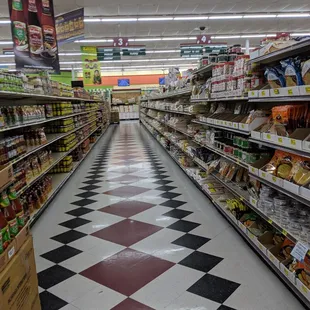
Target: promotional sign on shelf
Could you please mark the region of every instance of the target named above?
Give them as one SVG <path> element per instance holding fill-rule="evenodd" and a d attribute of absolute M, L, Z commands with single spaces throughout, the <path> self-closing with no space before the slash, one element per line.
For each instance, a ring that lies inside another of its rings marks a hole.
<path fill-rule="evenodd" d="M 101 75 L 101 71 L 100 62 L 98 61 L 97 54 L 97 47 L 95 46 L 81 46 L 82 59 L 83 75 L 84 84 L 93 85 L 98 85 L 102 84 Z"/>
<path fill-rule="evenodd" d="M 56 29 L 58 44 L 61 45 L 72 42 L 76 40 L 84 38 L 84 7 L 76 10 L 63 14 L 57 16 L 55 21 L 56 25 Z"/>
<path fill-rule="evenodd" d="M 53 0 L 8 0 L 11 24 L 12 36 L 14 48 L 14 52 L 16 67 L 17 70 L 22 70 L 33 71 L 44 70 L 51 71 L 55 73 L 60 73 L 59 59 L 54 16 Z"/>

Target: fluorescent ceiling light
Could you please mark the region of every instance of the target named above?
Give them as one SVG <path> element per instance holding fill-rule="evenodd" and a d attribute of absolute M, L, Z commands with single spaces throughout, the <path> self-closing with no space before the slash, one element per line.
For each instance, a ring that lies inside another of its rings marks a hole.
<path fill-rule="evenodd" d="M 103 18 L 102 17 L 101 22 L 127 22 L 136 21 L 139 19 L 135 18 Z"/>
<path fill-rule="evenodd" d="M 14 43 L 11 41 L 0 41 L 0 45 L 9 45 Z"/>
<path fill-rule="evenodd" d="M 278 35 L 274 34 L 267 34 L 266 37 L 276 37 Z"/>
<path fill-rule="evenodd" d="M 213 39 L 230 39 L 241 38 L 241 36 L 239 35 L 233 35 L 229 36 L 230 35 L 226 36 L 214 36 L 210 38 Z"/>
<path fill-rule="evenodd" d="M 310 15 L 310 14 L 306 13 L 290 13 L 286 14 L 278 14 L 277 17 L 280 18 L 286 18 L 293 17 L 291 18 L 298 17 L 296 18 L 301 17 L 309 17 Z"/>
<path fill-rule="evenodd" d="M 210 18 L 207 16 L 182 16 L 184 17 L 180 16 L 182 17 L 174 17 L 175 22 L 176 21 L 179 20 L 177 21 L 188 20 L 206 20 Z"/>
<path fill-rule="evenodd" d="M 221 15 L 217 16 L 210 16 L 209 19 L 241 19 L 244 17 L 241 15 L 224 15 L 220 16 Z"/>
<path fill-rule="evenodd" d="M 179 50 L 146 50 L 147 55 L 148 54 L 155 53 L 176 53 L 181 51 Z"/>
<path fill-rule="evenodd" d="M 59 53 L 59 56 L 80 56 L 83 54 L 79 52 L 65 52 L 63 53 Z"/>
<path fill-rule="evenodd" d="M 15 63 L 0 63 L 1 66 L 15 66 Z"/>
<path fill-rule="evenodd" d="M 308 33 L 292 33 L 291 36 L 297 36 L 295 37 L 304 36 L 310 36 L 310 32 Z"/>
<path fill-rule="evenodd" d="M 147 17 L 145 18 L 138 18 L 138 21 L 165 21 L 172 20 L 175 18 L 171 17 Z"/>
<path fill-rule="evenodd" d="M 9 58 L 14 57 L 14 55 L 0 55 L 0 58 Z"/>
<path fill-rule="evenodd" d="M 75 43 L 102 43 L 113 42 L 113 40 L 111 39 L 85 39 L 81 40 L 77 40 L 73 42 Z"/>
<path fill-rule="evenodd" d="M 255 35 L 242 35 L 241 38 L 262 38 L 268 36 L 265 34 L 259 34 Z"/>
<path fill-rule="evenodd" d="M 101 22 L 101 19 L 99 18 L 84 18 L 84 22 L 88 23 L 89 21 L 89 23 L 94 22 Z"/>
<path fill-rule="evenodd" d="M 137 38 L 135 39 L 129 39 L 129 41 L 138 42 L 145 42 L 156 41 L 160 41 L 163 39 L 161 38 Z"/>
<path fill-rule="evenodd" d="M 9 24 L 12 22 L 9 20 L 0 20 L 0 24 Z"/>
<path fill-rule="evenodd" d="M 245 15 L 242 17 L 247 19 L 248 17 L 249 19 L 254 18 L 254 19 L 259 18 L 274 18 L 278 16 L 275 14 L 266 14 L 256 15 L 252 14 L 254 15 Z"/>
<path fill-rule="evenodd" d="M 162 40 L 165 41 L 169 41 L 184 40 L 189 40 L 189 37 L 163 37 Z M 196 37 L 195 38 L 196 40 Z"/>

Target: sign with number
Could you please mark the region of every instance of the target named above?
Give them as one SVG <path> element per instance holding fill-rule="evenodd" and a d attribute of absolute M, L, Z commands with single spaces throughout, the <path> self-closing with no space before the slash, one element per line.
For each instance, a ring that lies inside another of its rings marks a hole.
<path fill-rule="evenodd" d="M 116 47 L 127 47 L 129 45 L 128 38 L 119 37 L 117 38 L 113 38 L 113 46 Z"/>
<path fill-rule="evenodd" d="M 196 41 L 197 44 L 209 44 L 213 41 L 211 41 L 211 36 L 207 35 L 198 35 Z"/>

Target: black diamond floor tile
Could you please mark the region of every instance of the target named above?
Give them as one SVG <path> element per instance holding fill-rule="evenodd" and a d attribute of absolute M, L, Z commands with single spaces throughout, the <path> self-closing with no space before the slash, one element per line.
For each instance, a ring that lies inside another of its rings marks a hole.
<path fill-rule="evenodd" d="M 196 251 L 195 251 L 180 262 L 178 263 L 180 264 L 187 267 L 207 273 L 220 263 L 223 259 L 223 258 L 204 253 Z"/>
<path fill-rule="evenodd" d="M 85 236 L 88 236 L 85 234 L 77 231 L 71 230 L 66 232 L 55 236 L 50 239 L 60 242 L 64 244 L 69 244 L 69 243 L 79 239 Z"/>
<path fill-rule="evenodd" d="M 237 310 L 235 309 L 230 307 L 224 306 L 226 305 L 222 305 L 216 310 Z"/>
<path fill-rule="evenodd" d="M 78 197 L 85 198 L 89 198 L 99 194 L 100 193 L 89 191 L 76 195 Z"/>
<path fill-rule="evenodd" d="M 85 179 L 96 180 L 97 180 L 102 177 L 100 176 L 102 175 L 96 174 L 92 174 L 90 175 L 85 177 Z M 85 180 L 87 181 L 89 180 Z"/>
<path fill-rule="evenodd" d="M 164 193 L 160 195 L 159 196 L 163 198 L 169 199 L 173 199 L 181 195 L 182 194 L 174 193 L 173 193 L 168 192 Z"/>
<path fill-rule="evenodd" d="M 58 265 L 56 265 L 38 273 L 38 278 L 39 286 L 44 289 L 48 289 L 68 279 L 76 274 L 70 270 Z"/>
<path fill-rule="evenodd" d="M 172 208 L 177 208 L 185 204 L 186 202 L 175 200 L 169 200 L 159 205 L 164 206 Z"/>
<path fill-rule="evenodd" d="M 173 242 L 171 243 L 173 244 L 188 248 L 195 250 L 199 249 L 202 246 L 211 240 L 211 239 L 195 235 L 190 234 L 186 234 L 181 237 Z"/>
<path fill-rule="evenodd" d="M 101 188 L 100 186 L 93 185 L 90 185 L 80 188 L 82 190 L 91 191 Z"/>
<path fill-rule="evenodd" d="M 59 224 L 61 226 L 63 226 L 70 229 L 74 229 L 81 226 L 91 222 L 91 221 L 85 219 L 79 218 L 74 218 L 72 219 Z"/>
<path fill-rule="evenodd" d="M 40 256 L 55 263 L 56 264 L 58 264 L 81 253 L 82 253 L 82 251 L 66 245 L 65 245 L 53 250 L 48 252 Z"/>
<path fill-rule="evenodd" d="M 162 180 L 167 178 L 170 176 L 164 175 L 157 175 L 152 178 Z"/>
<path fill-rule="evenodd" d="M 64 307 L 69 304 L 67 302 L 61 299 L 47 291 L 43 291 L 45 292 L 41 292 L 39 296 L 40 297 L 41 305 L 41 309 L 44 310 L 58 310 Z"/>
<path fill-rule="evenodd" d="M 91 185 L 97 184 L 101 182 L 102 181 L 95 179 L 97 180 L 91 180 L 83 182 L 83 183 Z"/>
<path fill-rule="evenodd" d="M 204 276 L 188 289 L 187 291 L 200 296 L 222 304 L 231 296 L 240 285 L 240 284 L 221 278 L 208 274 Z"/>
<path fill-rule="evenodd" d="M 74 202 L 70 203 L 73 205 L 79 206 L 81 207 L 89 205 L 97 201 L 89 199 L 88 199 L 84 199 Z"/>
<path fill-rule="evenodd" d="M 185 232 L 187 233 L 199 226 L 202 224 L 199 224 L 192 222 L 181 220 L 180 220 L 175 223 L 167 227 L 168 228 L 179 231 Z"/>
<path fill-rule="evenodd" d="M 160 180 L 152 183 L 155 183 L 153 184 L 166 185 L 173 182 L 174 181 L 164 180 Z"/>
<path fill-rule="evenodd" d="M 176 209 L 172 210 L 162 215 L 164 216 L 180 219 L 181 219 L 193 213 L 193 212 L 182 210 L 181 210 Z"/>
<path fill-rule="evenodd" d="M 163 186 L 156 188 L 156 190 L 165 191 L 170 191 L 177 188 L 178 187 L 175 187 L 166 185 L 164 186 Z"/>
<path fill-rule="evenodd" d="M 66 212 L 66 214 L 67 214 L 78 217 L 81 216 L 82 216 L 91 212 L 94 212 L 94 210 L 88 208 L 82 207 Z"/>

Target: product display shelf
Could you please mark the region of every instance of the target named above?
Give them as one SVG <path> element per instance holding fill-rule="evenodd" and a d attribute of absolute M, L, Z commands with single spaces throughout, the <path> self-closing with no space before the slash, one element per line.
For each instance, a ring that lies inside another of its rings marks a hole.
<path fill-rule="evenodd" d="M 267 141 L 250 138 L 249 141 L 254 143 L 262 145 L 267 147 L 272 148 L 276 150 L 280 150 L 283 151 L 297 155 L 310 158 L 310 152 L 308 152 L 304 150 L 300 150 L 288 147 L 282 146 L 278 144 L 272 143 Z"/>
<path fill-rule="evenodd" d="M 175 127 L 171 125 L 170 125 L 166 122 L 159 120 L 158 119 L 147 114 L 142 111 L 140 111 L 140 112 L 148 117 L 149 117 L 159 122 L 160 123 L 161 123 L 166 126 L 170 127 L 171 129 L 175 129 L 174 130 L 179 132 L 187 136 L 192 138 L 193 136 L 189 134 L 184 131 L 182 131 L 182 130 Z"/>
<path fill-rule="evenodd" d="M 50 122 L 68 118 L 80 115 L 87 114 L 92 112 L 99 111 L 99 109 L 94 109 L 90 110 L 66 115 L 64 116 L 60 116 L 49 118 L 44 119 L 44 120 L 33 122 L 22 124 L 16 126 L 6 127 L 0 128 L 0 133 L 3 132 L 12 130 L 17 129 L 34 126 L 39 125 Z"/>
<path fill-rule="evenodd" d="M 270 64 L 286 58 L 300 54 L 304 54 L 309 52 L 310 50 L 310 39 L 305 39 L 296 44 L 290 46 L 271 53 L 264 55 L 260 56 L 250 60 L 250 64 L 251 63 Z"/>
<path fill-rule="evenodd" d="M 192 116 L 190 115 L 195 115 L 195 114 L 188 112 L 173 110 L 162 109 L 150 107 L 144 106 L 141 107 L 144 108 L 145 108 L 153 110 L 165 112 L 170 113 L 180 114 L 187 115 Z"/>
<path fill-rule="evenodd" d="M 47 139 L 47 143 L 43 144 L 44 145 L 29 147 L 27 150 L 27 152 L 19 156 L 15 159 L 11 161 L 10 162 L 11 165 L 18 163 L 18 162 L 32 154 L 38 151 L 55 142 L 79 130 L 90 124 L 95 121 L 96 121 L 96 118 L 95 118 L 90 121 L 78 127 L 73 130 L 66 133 L 60 134 L 59 133 L 55 134 L 46 134 Z"/>
<path fill-rule="evenodd" d="M 96 129 L 89 134 L 83 139 L 79 142 L 71 149 L 67 152 L 58 152 L 52 153 L 53 161 L 54 162 L 36 177 L 28 184 L 17 193 L 20 195 L 23 193 L 34 184 L 42 177 L 46 174 L 54 167 L 63 159 L 67 156 L 78 147 L 87 139 L 98 130 L 101 126 L 98 126 Z"/>
<path fill-rule="evenodd" d="M 239 227 L 237 219 L 234 218 L 218 203 L 203 189 L 199 183 L 188 174 L 186 170 L 165 148 L 157 139 L 155 139 L 163 148 L 170 156 L 182 170 L 191 180 L 195 184 L 197 188 L 201 191 L 211 200 L 213 204 L 217 209 L 244 239 L 258 255 L 282 281 L 302 302 L 307 308 L 310 308 L 310 302 L 297 287 L 297 286 L 290 282 L 287 276 L 280 270 L 260 247 L 259 247 L 257 241 L 256 243 L 257 238 L 251 233 L 248 230 L 244 231 Z M 148 131 L 150 129 L 142 123 Z M 149 132 L 152 137 L 153 135 Z"/>
<path fill-rule="evenodd" d="M 71 101 L 90 102 L 102 102 L 102 100 L 88 99 L 73 97 L 63 97 L 57 96 L 45 95 L 30 93 L 8 92 L 10 91 L 0 91 L 0 98 L 11 100 L 14 99 L 27 99 L 27 98 L 36 100 L 45 101 L 52 101 L 50 100 L 57 101 Z"/>
<path fill-rule="evenodd" d="M 252 134 L 248 131 L 244 131 L 229 127 L 222 126 L 208 123 L 196 120 L 192 120 L 193 123 L 195 123 L 211 127 L 218 128 L 224 130 L 233 132 L 244 135 L 249 135 Z"/>
<path fill-rule="evenodd" d="M 193 74 L 200 74 L 207 75 L 207 74 L 211 76 L 212 72 L 212 69 L 217 65 L 219 64 L 212 64 L 206 65 L 199 68 L 193 71 Z"/>
<path fill-rule="evenodd" d="M 251 103 L 269 103 L 267 102 L 274 103 L 283 103 L 287 102 L 288 103 L 297 102 L 301 102 L 310 101 L 310 96 L 304 96 L 300 95 L 302 96 L 292 96 L 274 97 L 268 97 L 254 98 L 250 98 L 248 101 Z"/>
<path fill-rule="evenodd" d="M 74 162 L 73 165 L 73 170 L 68 173 L 65 173 L 53 174 L 52 180 L 53 188 L 51 192 L 48 196 L 48 198 L 40 209 L 35 212 L 31 215 L 31 218 L 29 224 L 31 228 L 47 208 L 51 202 L 57 194 L 61 189 L 62 187 L 70 178 L 78 168 L 80 164 L 81 164 L 91 151 L 92 149 L 100 139 L 105 133 L 109 126 L 109 123 L 104 130 L 103 132 L 91 146 L 90 149 L 79 162 Z"/>
<path fill-rule="evenodd" d="M 255 175 L 250 172 L 249 171 L 249 175 L 253 178 L 270 187 L 275 189 L 280 192 L 290 197 L 291 198 L 296 200 L 310 207 L 310 200 L 287 190 L 282 187 L 279 186 L 259 176 Z"/>
<path fill-rule="evenodd" d="M 248 101 L 248 97 L 226 97 L 210 99 L 211 98 L 201 98 L 191 97 L 191 100 L 189 100 L 193 103 L 204 102 L 215 102 L 232 101 Z"/>
<path fill-rule="evenodd" d="M 182 89 L 171 92 L 167 92 L 160 95 L 149 97 L 145 97 L 140 99 L 140 101 L 156 100 L 169 98 L 173 97 L 184 96 L 188 95 L 189 97 L 190 93 L 191 95 L 192 89 L 188 87 L 183 89 Z"/>
<path fill-rule="evenodd" d="M 234 163 L 247 169 L 249 168 L 249 165 L 246 163 L 241 161 L 233 156 L 231 156 L 223 152 L 222 151 L 211 146 L 206 145 L 194 139 L 192 141 L 201 146 L 225 158 Z"/>

